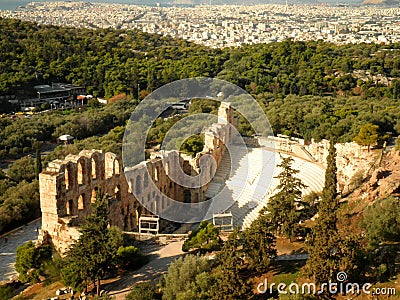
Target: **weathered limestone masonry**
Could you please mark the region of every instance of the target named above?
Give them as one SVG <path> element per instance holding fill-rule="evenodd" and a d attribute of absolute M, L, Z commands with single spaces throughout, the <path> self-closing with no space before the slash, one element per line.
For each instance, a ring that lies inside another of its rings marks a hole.
<path fill-rule="evenodd" d="M 361 176 L 364 178 L 374 165 L 379 159 L 379 154 L 373 151 L 368 152 L 367 147 L 360 146 L 354 142 L 348 143 L 336 143 L 335 147 L 337 151 L 338 184 L 341 192 L 346 192 L 352 180 L 355 176 Z M 321 140 L 320 142 L 316 142 L 312 139 L 308 144 L 303 139 L 293 138 L 278 135 L 278 137 L 269 137 L 266 139 L 259 139 L 259 142 L 262 146 L 276 149 L 276 150 L 294 154 L 294 155 L 323 165 L 326 167 L 326 159 L 328 155 L 330 143 L 328 140 Z"/>
<path fill-rule="evenodd" d="M 78 226 L 85 217 L 91 213 L 90 204 L 96 200 L 96 193 L 99 189 L 104 193 L 112 197 L 109 206 L 111 225 L 126 230 L 132 230 L 136 228 L 138 215 L 142 209 L 132 195 L 128 191 L 128 186 L 122 170 L 121 160 L 113 153 L 103 153 L 97 150 L 83 150 L 77 155 L 69 155 L 63 160 L 56 160 L 50 163 L 47 169 L 39 175 L 40 197 L 42 216 L 42 229 L 39 236 L 40 241 L 46 240 L 52 243 L 58 252 L 63 253 L 67 250 L 71 243 L 79 237 Z"/>
<path fill-rule="evenodd" d="M 361 146 L 354 142 L 349 142 L 345 143 L 336 143 L 335 146 L 337 153 L 337 158 L 336 160 L 338 172 L 338 177 L 339 191 L 346 192 L 354 177 L 359 175 L 364 178 L 370 170 L 379 160 L 379 153 L 372 151 L 368 152 L 367 147 Z M 310 144 L 305 146 L 305 148 L 315 159 L 317 161 L 326 165 L 326 158 L 328 154 L 330 144 L 328 140 L 323 140 L 317 143 L 312 140 Z"/>
<path fill-rule="evenodd" d="M 211 125 L 205 132 L 204 149 L 193 158 L 187 155 L 178 153 L 177 151 L 163 151 L 155 155 L 153 159 L 140 163 L 134 167 L 124 169 L 127 175 L 129 188 L 134 194 L 139 196 L 144 199 L 144 203 L 153 214 L 157 215 L 161 214 L 169 209 L 171 199 L 182 202 L 191 203 L 201 202 L 205 200 L 205 192 L 219 165 L 223 155 L 226 150 L 225 146 L 233 141 L 233 131 L 232 126 L 236 126 L 236 121 L 233 109 L 229 103 L 222 102 L 218 112 L 218 123 Z M 202 162 L 201 158 L 207 155 L 212 156 L 214 162 L 207 160 L 207 163 Z M 152 182 L 162 194 L 157 195 Z M 187 175 L 191 176 L 190 179 L 184 180 Z M 196 183 L 192 178 L 196 176 Z M 194 184 L 199 187 L 195 189 Z"/>
<path fill-rule="evenodd" d="M 168 208 L 168 197 L 177 201 L 188 202 L 196 202 L 203 201 L 208 184 L 202 185 L 198 188 L 192 188 L 175 183 L 171 178 L 177 178 L 171 175 L 179 176 L 182 169 L 185 174 L 193 176 L 201 174 L 198 179 L 204 183 L 209 182 L 218 167 L 226 148 L 223 146 L 232 142 L 234 138 L 232 127 L 237 125 L 233 109 L 230 104 L 222 102 L 219 109 L 218 116 L 218 124 L 214 124 L 205 131 L 205 145 L 203 151 L 193 158 L 180 154 L 176 151 L 165 152 L 150 160 L 143 162 L 128 170 L 131 179 L 128 184 L 122 168 L 121 159 L 112 153 L 104 153 L 98 150 L 83 150 L 77 155 L 69 155 L 63 160 L 55 160 L 39 175 L 40 200 L 42 215 L 42 228 L 39 235 L 39 243 L 50 242 L 60 254 L 64 254 L 72 243 L 79 238 L 79 227 L 85 217 L 91 213 L 90 204 L 96 200 L 96 193 L 99 189 L 109 196 L 109 209 L 110 225 L 118 227 L 126 231 L 137 231 L 139 215 L 152 213 L 157 214 Z M 201 164 L 201 158 L 205 155 L 211 155 L 216 163 Z M 165 196 L 160 197 L 155 195 L 154 190 L 150 188 L 150 179 Z M 140 195 L 149 211 L 142 206 L 132 193 L 133 188 Z"/>

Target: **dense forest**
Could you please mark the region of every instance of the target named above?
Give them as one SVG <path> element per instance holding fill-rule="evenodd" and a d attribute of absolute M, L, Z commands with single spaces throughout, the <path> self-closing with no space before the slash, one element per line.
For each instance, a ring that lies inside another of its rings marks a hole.
<path fill-rule="evenodd" d="M 400 62 L 399 58 L 400 44 L 390 45 L 363 44 L 339 46 L 323 42 L 286 42 L 244 46 L 240 48 L 212 49 L 184 41 L 136 31 L 125 31 L 108 29 L 90 30 L 38 25 L 11 19 L 0 19 L 0 95 L 15 95 L 20 98 L 35 96 L 33 85 L 66 82 L 84 86 L 89 94 L 109 98 L 122 93 L 134 99 L 141 99 L 156 88 L 178 79 L 199 76 L 217 77 L 238 85 L 254 95 L 264 107 L 275 133 L 285 133 L 302 137 L 320 139 L 334 135 L 342 141 L 351 141 L 363 123 L 377 123 L 382 133 L 390 132 L 396 134 L 400 133 L 400 126 L 397 121 L 400 86 Z M 7 110 L 7 100 L 2 100 L 1 110 Z M 30 146 L 9 144 L 6 148 Z"/>
<path fill-rule="evenodd" d="M 7 116 L 0 117 L 0 159 L 4 161 L 30 155 L 30 159 L 17 160 L 7 175 L 0 173 L 0 216 L 8 216 L 0 221 L 0 232 L 38 215 L 38 199 L 34 160 L 36 149 L 43 151 L 55 143 L 57 137 L 63 134 L 70 134 L 76 138 L 74 145 L 58 147 L 43 159 L 43 167 L 52 159 L 61 158 L 68 153 L 76 153 L 85 148 L 95 148 L 120 153 L 125 123 L 139 101 L 158 87 L 178 79 L 199 76 L 217 77 L 238 85 L 253 95 L 265 111 L 275 132 L 310 139 L 334 138 L 340 142 L 352 141 L 366 124 L 377 125 L 380 142 L 389 137 L 400 135 L 400 107 L 398 101 L 400 90 L 400 62 L 399 58 L 400 44 L 392 45 L 361 44 L 339 46 L 322 42 L 286 42 L 244 46 L 240 48 L 212 49 L 185 41 L 132 30 L 128 31 L 107 29 L 91 30 L 39 25 L 12 19 L 0 19 L 0 111 L 5 112 L 13 109 L 3 96 L 14 95 L 20 99 L 35 97 L 34 85 L 56 82 L 66 82 L 84 86 L 88 94 L 111 99 L 109 106 L 101 106 L 95 101 L 79 109 L 57 110 L 27 118 L 12 119 Z M 147 139 L 152 143 L 158 143 L 178 117 L 165 122 L 161 119 L 156 122 Z M 190 154 L 201 147 L 202 141 L 200 136 L 184 146 L 183 150 Z M 189 113 L 215 111 L 215 104 L 193 105 Z M 245 135 L 253 134 L 247 123 L 241 120 L 238 130 Z M 20 192 L 23 188 L 30 191 L 28 203 Z M 10 176 L 13 172 L 22 176 Z"/>
<path fill-rule="evenodd" d="M 389 97 L 397 99 L 400 91 L 400 83 L 398 79 L 392 80 L 400 75 L 399 44 L 393 45 L 360 44 L 339 46 L 320 41 L 314 42 L 286 42 L 244 46 L 240 48 L 228 48 L 221 50 L 208 48 L 185 41 L 132 30 L 128 31 L 107 29 L 91 30 L 38 25 L 11 19 L 0 19 L 0 92 L 19 94 L 24 91 L 32 91 L 33 85 L 55 82 L 69 82 L 86 87 L 88 93 L 98 96 L 110 97 L 123 92 L 137 98 L 138 88 L 149 92 L 169 82 L 179 79 L 198 76 L 218 77 L 236 84 L 253 93 L 271 92 L 275 94 L 318 95 L 353 94 L 369 97 Z"/>

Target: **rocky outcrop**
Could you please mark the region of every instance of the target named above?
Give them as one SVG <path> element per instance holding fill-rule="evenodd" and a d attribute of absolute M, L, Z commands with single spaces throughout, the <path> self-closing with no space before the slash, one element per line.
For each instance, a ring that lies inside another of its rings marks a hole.
<path fill-rule="evenodd" d="M 380 167 L 376 168 L 373 172 L 370 178 L 357 190 L 352 194 L 352 198 L 357 199 L 361 198 L 364 202 L 368 203 L 372 203 L 379 199 L 387 197 L 391 195 L 400 196 L 400 153 L 394 149 L 391 152 L 386 154 L 382 159 Z"/>

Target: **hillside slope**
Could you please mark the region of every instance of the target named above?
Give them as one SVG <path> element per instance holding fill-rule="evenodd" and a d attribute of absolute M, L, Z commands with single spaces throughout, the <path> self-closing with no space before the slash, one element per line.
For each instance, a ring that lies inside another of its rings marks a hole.
<path fill-rule="evenodd" d="M 374 170 L 369 178 L 365 179 L 362 185 L 342 201 L 347 204 L 342 207 L 343 209 L 339 226 L 343 232 L 350 232 L 357 233 L 360 229 L 358 225 L 366 208 L 372 205 L 376 202 L 390 196 L 400 197 L 400 151 L 393 150 L 384 154 L 380 166 Z"/>

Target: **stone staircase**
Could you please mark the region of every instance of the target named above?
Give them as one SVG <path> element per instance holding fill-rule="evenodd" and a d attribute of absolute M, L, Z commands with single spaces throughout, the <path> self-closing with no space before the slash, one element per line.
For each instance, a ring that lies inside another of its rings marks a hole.
<path fill-rule="evenodd" d="M 207 198 L 211 198 L 215 196 L 218 192 L 220 192 L 225 184 L 225 182 L 229 177 L 231 170 L 231 157 L 229 153 L 229 151 L 226 151 L 214 176 L 212 181 L 210 183 L 205 194 L 206 199 Z"/>

